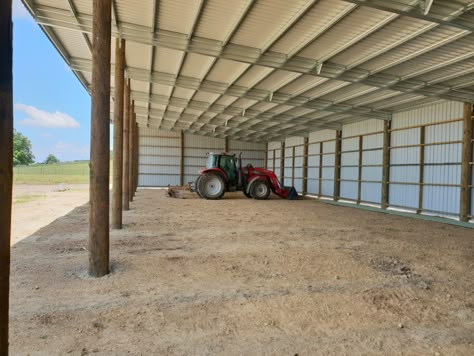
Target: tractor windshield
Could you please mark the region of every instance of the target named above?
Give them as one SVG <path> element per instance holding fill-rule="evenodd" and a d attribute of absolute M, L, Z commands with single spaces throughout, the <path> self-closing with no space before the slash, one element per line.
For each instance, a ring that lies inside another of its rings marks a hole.
<path fill-rule="evenodd" d="M 207 168 L 214 168 L 218 167 L 218 156 L 216 156 L 212 154 L 211 154 L 208 156 L 206 169 Z"/>

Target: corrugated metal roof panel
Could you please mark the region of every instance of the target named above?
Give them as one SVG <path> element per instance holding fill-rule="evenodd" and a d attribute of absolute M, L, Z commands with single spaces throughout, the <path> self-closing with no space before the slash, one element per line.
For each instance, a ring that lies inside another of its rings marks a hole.
<path fill-rule="evenodd" d="M 174 0 L 170 1 L 156 0 L 152 1 L 156 1 L 159 6 L 158 11 L 158 15 L 156 19 L 155 26 L 158 28 L 165 30 L 179 33 L 190 34 L 201 4 L 202 0 Z"/>
<path fill-rule="evenodd" d="M 250 67 L 250 64 L 247 64 L 225 59 L 219 59 L 214 65 L 206 77 L 207 80 L 218 81 L 218 82 L 229 83 L 229 84 L 235 81 L 246 69 Z"/>
<path fill-rule="evenodd" d="M 344 48 L 362 38 L 372 31 L 379 28 L 383 24 L 385 24 L 397 17 L 397 15 L 370 8 L 360 7 L 343 19 L 331 28 L 305 49 L 298 54 L 302 56 L 319 60 L 326 60 L 339 52 L 340 48 Z"/>
<path fill-rule="evenodd" d="M 170 49 L 166 48 L 155 48 L 155 55 L 153 67 L 154 70 L 157 71 L 174 74 L 177 74 L 183 58 L 185 52 Z"/>
<path fill-rule="evenodd" d="M 286 28 L 302 14 L 315 0 L 294 0 L 290 2 L 286 0 L 261 0 L 254 3 L 253 7 L 250 12 L 246 17 L 239 28 L 231 39 L 231 43 L 263 49 L 265 49 L 284 32 Z"/>

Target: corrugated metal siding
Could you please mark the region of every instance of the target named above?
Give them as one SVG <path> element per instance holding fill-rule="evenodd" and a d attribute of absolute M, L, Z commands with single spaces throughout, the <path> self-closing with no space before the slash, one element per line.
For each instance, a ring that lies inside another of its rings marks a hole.
<path fill-rule="evenodd" d="M 383 130 L 383 121 L 379 120 L 368 120 L 342 126 L 342 134 L 341 175 L 341 199 L 358 200 L 359 175 L 359 136 L 362 136 L 362 160 L 360 163 L 362 165 L 361 174 L 361 189 L 360 202 L 369 203 L 381 204 L 381 192 L 383 144 L 383 133 L 374 134 Z"/>
<path fill-rule="evenodd" d="M 211 152 L 215 152 L 219 153 L 224 151 L 225 145 L 225 139 L 185 134 L 184 137 L 184 182 L 191 182 L 196 180 L 199 169 L 205 168 L 206 166 L 207 153 Z"/>
<path fill-rule="evenodd" d="M 462 147 L 461 143 L 435 145 L 428 144 L 456 141 L 462 140 L 462 122 L 453 122 L 425 127 L 425 135 L 425 164 L 423 171 L 425 185 L 421 188 L 417 185 L 420 178 L 419 158 L 421 147 L 393 148 L 391 154 L 390 185 L 390 205 L 408 207 L 414 209 L 418 208 L 418 199 L 421 189 L 423 189 L 422 209 L 435 212 L 444 212 L 448 215 L 457 215 L 459 211 L 459 204 L 460 188 L 448 186 L 434 186 L 429 184 L 452 185 L 460 185 L 460 168 Z M 444 102 L 395 114 L 392 121 L 392 128 L 396 129 L 434 123 L 463 118 L 463 104 L 456 102 Z M 391 132 L 391 146 L 412 145 L 420 144 L 420 128 L 412 128 L 404 130 Z M 397 183 L 415 183 L 412 185 L 394 184 Z"/>
<path fill-rule="evenodd" d="M 308 157 L 308 193 L 323 196 L 332 196 L 334 191 L 334 181 L 335 145 L 336 131 L 332 130 L 321 130 L 323 131 L 312 132 L 309 134 Z M 323 153 L 322 160 L 322 167 L 320 167 L 320 154 Z M 320 153 L 320 142 L 324 142 L 322 144 L 323 151 Z M 318 180 L 321 173 L 321 182 Z M 321 185 L 321 191 L 319 188 Z"/>
<path fill-rule="evenodd" d="M 298 192 L 302 192 L 303 186 L 303 163 L 304 137 L 292 137 L 285 140 L 285 179 L 284 183 L 287 187 L 293 185 Z M 293 151 L 294 153 L 294 163 L 295 163 L 293 168 Z"/>
<path fill-rule="evenodd" d="M 140 137 L 139 142 L 139 186 L 144 187 L 152 187 L 172 185 L 178 185 L 180 182 L 180 137 L 179 133 L 143 127 L 139 127 L 139 133 Z"/>
<path fill-rule="evenodd" d="M 238 155 L 242 151 L 242 165 L 245 166 L 248 164 L 252 164 L 255 167 L 264 167 L 265 151 L 265 144 L 253 143 L 237 141 L 233 140 L 229 140 L 229 153 Z"/>

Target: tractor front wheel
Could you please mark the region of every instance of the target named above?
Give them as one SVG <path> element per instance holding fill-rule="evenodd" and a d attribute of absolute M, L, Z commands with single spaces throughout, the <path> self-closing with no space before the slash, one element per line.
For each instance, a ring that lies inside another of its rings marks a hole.
<path fill-rule="evenodd" d="M 202 196 L 206 199 L 214 200 L 222 198 L 225 192 L 225 182 L 222 176 L 218 174 L 206 173 L 198 181 L 199 185 L 197 189 Z"/>
<path fill-rule="evenodd" d="M 268 198 L 270 194 L 270 187 L 267 181 L 258 179 L 252 183 L 252 185 L 250 188 L 250 194 L 252 198 L 259 200 L 264 200 Z"/>

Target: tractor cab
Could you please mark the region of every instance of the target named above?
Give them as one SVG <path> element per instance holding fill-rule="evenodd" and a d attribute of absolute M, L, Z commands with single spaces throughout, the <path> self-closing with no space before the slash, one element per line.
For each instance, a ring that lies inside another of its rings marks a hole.
<path fill-rule="evenodd" d="M 233 186 L 237 184 L 238 175 L 238 171 L 236 163 L 236 159 L 235 155 L 226 154 L 226 153 L 217 154 L 212 152 L 208 154 L 206 169 L 216 168 L 220 169 L 226 173 L 230 186 Z"/>

